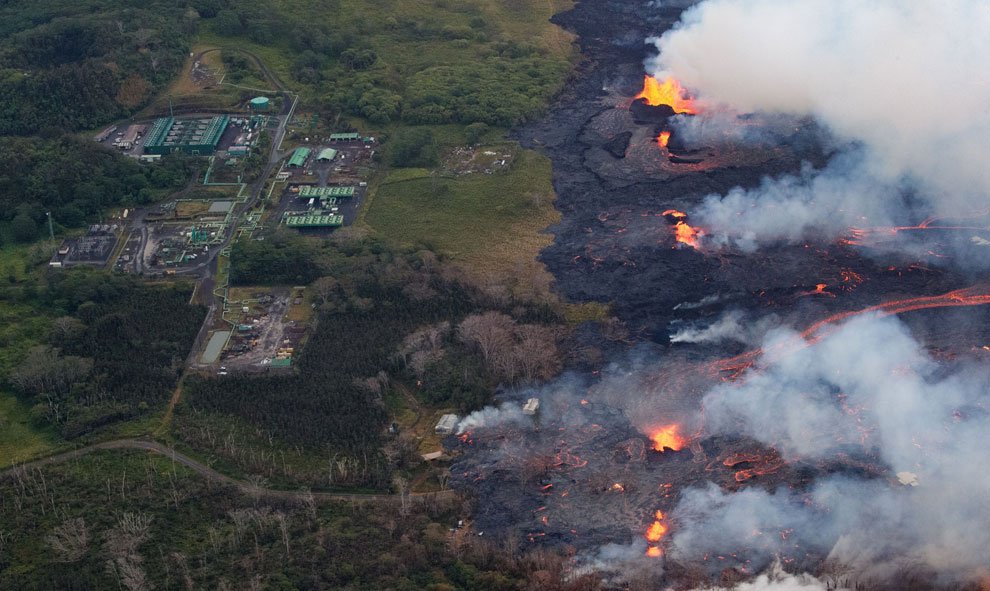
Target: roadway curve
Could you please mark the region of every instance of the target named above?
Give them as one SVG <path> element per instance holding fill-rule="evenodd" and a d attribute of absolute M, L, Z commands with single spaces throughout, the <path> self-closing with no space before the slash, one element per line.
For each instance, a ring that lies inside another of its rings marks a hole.
<path fill-rule="evenodd" d="M 395 494 L 311 492 L 306 490 L 292 491 L 274 489 L 230 477 L 174 449 L 154 441 L 139 439 L 119 439 L 91 445 L 12 467 L 0 472 L 0 479 L 8 478 L 18 472 L 36 469 L 49 465 L 75 459 L 94 451 L 128 449 L 149 451 L 163 455 L 184 466 L 210 481 L 238 489 L 243 494 L 284 500 L 303 501 L 313 498 L 320 501 L 385 502 L 399 503 L 401 495 Z M 420 502 L 430 500 L 450 499 L 455 497 L 454 491 L 446 491 L 423 493 L 409 493 L 408 499 Z"/>

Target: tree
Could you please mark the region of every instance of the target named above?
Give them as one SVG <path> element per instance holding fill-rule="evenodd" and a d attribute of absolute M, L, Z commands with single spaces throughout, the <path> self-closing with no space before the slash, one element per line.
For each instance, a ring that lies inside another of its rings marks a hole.
<path fill-rule="evenodd" d="M 85 555 L 89 548 L 90 534 L 84 518 L 73 518 L 67 520 L 53 530 L 46 539 L 49 545 L 55 554 L 55 561 L 68 563 L 77 562 Z"/>
<path fill-rule="evenodd" d="M 11 223 L 11 233 L 13 238 L 19 242 L 30 242 L 37 238 L 38 232 L 38 226 L 30 216 L 25 213 L 20 213 L 14 217 Z"/>
<path fill-rule="evenodd" d="M 432 167 L 439 163 L 439 154 L 433 134 L 429 129 L 410 129 L 400 134 L 394 142 L 391 151 L 391 165 L 399 167 Z"/>
<path fill-rule="evenodd" d="M 476 145 L 482 137 L 488 132 L 489 128 L 487 124 L 480 122 L 469 124 L 465 129 L 465 136 L 466 140 L 469 145 Z"/>

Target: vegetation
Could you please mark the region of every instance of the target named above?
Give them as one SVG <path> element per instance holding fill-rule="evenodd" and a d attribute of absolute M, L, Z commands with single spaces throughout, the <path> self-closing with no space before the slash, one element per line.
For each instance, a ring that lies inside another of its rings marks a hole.
<path fill-rule="evenodd" d="M 308 98 L 325 106 L 328 111 L 361 117 L 378 126 L 391 123 L 428 124 L 483 122 L 502 127 L 512 126 L 539 113 L 565 80 L 573 53 L 568 36 L 548 23 L 550 15 L 564 3 L 520 0 L 509 6 L 497 0 L 468 1 L 458 0 L 429 3 L 394 0 L 373 5 L 355 0 L 305 3 L 280 1 L 226 3 L 209 23 L 214 31 L 223 37 L 245 37 L 262 46 L 277 47 L 292 56 L 282 76 L 307 90 Z M 293 30 L 292 36 L 278 35 L 282 30 Z"/>
<path fill-rule="evenodd" d="M 36 424 L 54 427 L 64 438 L 73 438 L 110 423 L 148 412 L 161 404 L 173 387 L 204 315 L 204 310 L 187 306 L 191 285 L 148 285 L 129 277 L 116 276 L 80 269 L 69 272 L 49 274 L 42 290 L 33 294 L 36 304 L 52 319 L 46 340 L 20 353 L 22 357 L 6 375 L 6 380 L 31 407 L 31 420 Z"/>
<path fill-rule="evenodd" d="M 381 235 L 400 245 L 425 244 L 463 264 L 477 281 L 506 285 L 519 296 L 539 299 L 545 296 L 549 288 L 549 278 L 536 259 L 539 250 L 548 245 L 553 237 L 540 233 L 559 218 L 552 205 L 554 194 L 550 179 L 550 164 L 546 158 L 533 152 L 518 151 L 508 171 L 441 178 L 422 171 L 407 171 L 413 174 L 391 176 L 378 189 L 366 215 L 366 222 Z"/>
<path fill-rule="evenodd" d="M 188 179 L 191 163 L 181 156 L 170 156 L 154 166 L 142 166 L 135 161 L 111 152 L 92 142 L 64 136 L 57 139 L 0 138 L 0 201 L 0 219 L 9 221 L 8 241 L 31 242 L 45 232 L 46 212 L 51 212 L 53 221 L 60 228 L 77 228 L 98 217 L 109 207 L 150 203 L 161 196 L 164 191 L 181 186 Z"/>
<path fill-rule="evenodd" d="M 326 502 L 302 492 L 287 501 L 244 496 L 235 490 L 209 484 L 189 470 L 165 457 L 122 451 L 95 452 L 78 460 L 0 478 L 0 590 L 103 589 L 182 591 L 190 589 L 248 589 L 292 591 L 315 589 L 420 591 L 591 591 L 601 588 L 593 577 L 569 577 L 565 567 L 567 558 L 546 551 L 520 556 L 517 547 L 505 547 L 454 528 L 461 505 L 439 500 L 404 505 L 397 500 L 390 505 Z"/>
<path fill-rule="evenodd" d="M 187 38 L 195 31 L 199 15 L 194 8 L 202 2 L 173 2 L 165 0 L 152 0 L 135 5 L 114 0 L 96 0 L 84 3 L 67 0 L 44 1 L 13 0 L 0 5 L 0 90 L 5 99 L 0 107 L 0 134 L 31 134 L 55 128 L 88 129 L 131 114 L 143 105 L 176 74 L 183 62 L 188 48 Z"/>
<path fill-rule="evenodd" d="M 559 317 L 549 307 L 480 291 L 463 282 L 454 270 L 427 251 L 393 251 L 381 242 L 341 233 L 331 242 L 291 239 L 295 259 L 307 261 L 305 269 L 324 276 L 310 287 L 319 309 L 318 327 L 302 351 L 294 374 L 236 375 L 215 378 L 193 377 L 186 381 L 187 403 L 178 409 L 175 435 L 195 449 L 208 449 L 244 471 L 321 486 L 389 488 L 394 466 L 380 453 L 387 420 L 386 403 L 397 384 L 416 384 L 410 388 L 422 402 L 472 411 L 489 402 L 495 384 L 548 378 L 559 370 Z M 264 270 L 255 266 L 256 258 L 234 256 L 232 276 L 260 279 Z M 300 449 L 333 461 L 308 462 Z M 227 416 L 234 416 L 237 429 L 225 425 Z M 275 244 L 277 236 L 251 245 Z"/>

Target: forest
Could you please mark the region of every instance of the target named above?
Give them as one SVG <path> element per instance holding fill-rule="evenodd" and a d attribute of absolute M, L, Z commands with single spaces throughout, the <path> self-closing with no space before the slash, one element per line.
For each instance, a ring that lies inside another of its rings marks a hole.
<path fill-rule="evenodd" d="M 244 495 L 237 490 L 210 483 L 164 457 L 135 452 L 109 451 L 93 453 L 72 462 L 0 477 L 0 591 L 113 589 L 299 591 L 326 589 L 350 591 L 594 591 L 602 588 L 596 576 L 572 576 L 566 568 L 568 558 L 549 551 L 535 551 L 519 557 L 515 547 L 453 529 L 464 511 L 461 502 L 439 499 L 407 504 L 327 502 L 303 491 L 291 499 L 272 499 Z"/>
<path fill-rule="evenodd" d="M 108 208 L 151 203 L 161 197 L 164 192 L 181 187 L 188 179 L 194 166 L 191 159 L 178 155 L 171 155 L 153 166 L 145 166 L 106 149 L 95 143 L 66 136 L 51 139 L 0 137 L 0 220 L 9 222 L 9 240 L 16 242 L 29 242 L 38 238 L 46 219 L 46 212 L 50 212 L 57 228 L 77 228 L 100 217 Z"/>
<path fill-rule="evenodd" d="M 34 1 L 14 0 L 0 4 L 0 92 L 5 98 L 0 107 L 0 135 L 25 135 L 94 128 L 135 112 L 176 75 L 185 60 L 190 36 L 196 30 L 199 14 L 195 9 L 198 2 L 154 0 L 133 4 L 110 0 L 98 0 L 82 3 L 66 0 Z"/>
<path fill-rule="evenodd" d="M 74 438 L 113 422 L 118 422 L 159 408 L 174 387 L 194 338 L 205 315 L 204 308 L 187 305 L 192 286 L 188 284 L 148 284 L 128 276 L 113 276 L 91 270 L 77 269 L 70 272 L 49 273 L 45 288 L 34 296 L 46 311 L 57 316 L 52 324 L 47 342 L 32 347 L 9 375 L 8 381 L 18 394 L 31 402 L 32 420 L 40 426 L 51 425 L 66 439 Z"/>

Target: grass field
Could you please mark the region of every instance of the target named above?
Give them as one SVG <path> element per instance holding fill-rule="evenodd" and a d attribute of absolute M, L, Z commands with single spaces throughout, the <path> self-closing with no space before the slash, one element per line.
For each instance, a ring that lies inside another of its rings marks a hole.
<path fill-rule="evenodd" d="M 0 469 L 50 452 L 54 447 L 53 439 L 50 433 L 36 429 L 29 424 L 29 417 L 28 410 L 14 395 L 4 392 L 0 392 Z"/>
<path fill-rule="evenodd" d="M 542 231 L 559 219 L 559 213 L 554 209 L 549 160 L 536 152 L 519 150 L 509 171 L 490 174 L 475 174 L 454 178 L 432 179 L 425 170 L 404 169 L 388 176 L 380 186 L 366 213 L 365 221 L 382 237 L 400 244 L 428 246 L 452 257 L 477 279 L 509 280 L 514 278 L 521 281 L 535 279 L 545 272 L 536 259 L 538 252 L 552 241 L 552 236 Z"/>

